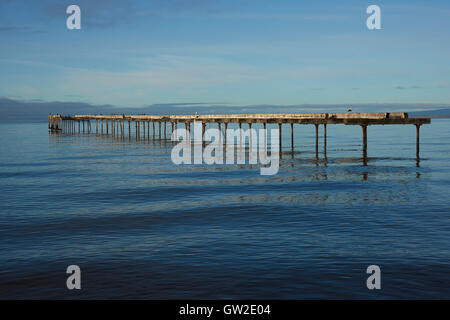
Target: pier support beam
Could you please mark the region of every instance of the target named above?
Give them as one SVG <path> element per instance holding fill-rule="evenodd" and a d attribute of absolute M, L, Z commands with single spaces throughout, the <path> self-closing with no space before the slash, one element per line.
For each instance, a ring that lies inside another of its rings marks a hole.
<path fill-rule="evenodd" d="M 143 135 L 145 141 L 146 135 L 146 126 L 144 121 L 142 122 L 143 126 Z"/>
<path fill-rule="evenodd" d="M 251 153 L 252 147 L 252 123 L 250 122 L 248 123 L 249 127 L 249 154 Z"/>
<path fill-rule="evenodd" d="M 279 156 L 281 160 L 282 157 L 282 123 L 278 123 L 279 129 Z"/>
<path fill-rule="evenodd" d="M 190 139 L 190 126 L 191 128 L 189 120 L 187 123 L 186 121 L 187 131 L 187 139 L 191 140 Z"/>
<path fill-rule="evenodd" d="M 242 148 L 242 124 L 243 123 L 239 122 L 239 148 Z"/>
<path fill-rule="evenodd" d="M 265 122 L 263 123 L 264 139 L 264 146 L 266 151 L 267 145 L 267 132 L 266 127 L 267 129 L 267 123 Z"/>
<path fill-rule="evenodd" d="M 363 141 L 363 165 L 366 166 L 367 164 L 367 125 L 361 125 L 362 129 Z"/>
<path fill-rule="evenodd" d="M 164 122 L 164 139 L 165 141 L 167 136 L 166 133 L 167 129 L 165 128 L 167 128 L 167 124 L 165 120 Z"/>
<path fill-rule="evenodd" d="M 175 119 L 174 124 L 174 133 L 176 133 L 177 129 L 177 122 Z M 172 132 L 172 141 L 177 141 L 178 139 L 177 134 L 175 138 Z"/>
<path fill-rule="evenodd" d="M 294 151 L 294 123 L 291 123 L 291 151 L 293 157 Z"/>
<path fill-rule="evenodd" d="M 225 146 L 227 142 L 227 134 L 228 122 L 225 122 L 224 125 L 225 125 L 224 140 Z"/>
<path fill-rule="evenodd" d="M 155 123 L 156 122 L 152 121 L 153 136 L 153 139 L 155 139 Z"/>
<path fill-rule="evenodd" d="M 135 138 L 137 142 L 138 139 L 138 128 L 137 121 L 134 122 L 135 126 Z"/>
<path fill-rule="evenodd" d="M 363 151 L 367 152 L 367 125 L 362 125 L 361 128 L 362 126 L 362 130 L 363 146 Z"/>
<path fill-rule="evenodd" d="M 419 124 L 414 125 L 416 126 L 416 157 L 419 158 L 420 150 L 420 127 L 421 125 Z"/>
<path fill-rule="evenodd" d="M 202 146 L 204 149 L 205 145 L 205 139 L 204 139 L 206 128 L 206 122 L 202 122 Z"/>
<path fill-rule="evenodd" d="M 318 136 L 319 124 L 315 124 L 315 142 L 316 158 L 318 155 Z"/>

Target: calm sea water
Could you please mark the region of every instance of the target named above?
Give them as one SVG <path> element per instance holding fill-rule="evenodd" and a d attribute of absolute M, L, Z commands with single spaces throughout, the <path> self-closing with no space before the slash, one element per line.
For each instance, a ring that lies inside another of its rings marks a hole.
<path fill-rule="evenodd" d="M 295 155 L 284 154 L 279 173 L 274 176 L 260 176 L 258 166 L 240 165 L 215 166 L 199 165 L 173 165 L 170 159 L 171 143 L 163 141 L 123 141 L 95 134 L 57 135 L 47 133 L 47 123 L 27 124 L 0 124 L 0 298 L 109 298 L 204 299 L 240 298 L 275 299 L 327 298 L 450 298 L 450 120 L 435 120 L 421 129 L 421 160 L 416 159 L 414 126 L 381 126 L 368 128 L 368 164 L 363 166 L 360 127 L 338 125 L 328 126 L 327 157 L 325 162 L 321 139 L 318 162 L 314 154 L 314 126 L 295 126 Z M 82 271 L 82 291 L 66 290 L 66 267 L 73 264 L 79 265 Z M 381 290 L 368 290 L 366 268 L 373 263 L 381 267 Z M 284 151 L 290 151 L 290 128 L 286 125 L 283 143 Z"/>

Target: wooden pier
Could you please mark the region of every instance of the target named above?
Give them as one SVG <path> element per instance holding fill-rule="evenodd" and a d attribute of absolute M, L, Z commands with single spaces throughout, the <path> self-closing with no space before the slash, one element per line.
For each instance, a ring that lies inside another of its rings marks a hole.
<path fill-rule="evenodd" d="M 262 123 L 265 130 L 267 124 L 279 124 L 280 156 L 282 147 L 282 133 L 281 129 L 283 124 L 289 124 L 291 129 L 291 149 L 294 153 L 294 125 L 315 125 L 315 135 L 316 155 L 318 150 L 319 125 L 323 125 L 324 150 L 326 150 L 327 125 L 333 124 L 358 125 L 362 127 L 362 145 L 365 159 L 367 154 L 367 127 L 371 125 L 416 125 L 416 155 L 419 156 L 420 132 L 420 125 L 431 123 L 430 118 L 409 118 L 407 113 L 358 113 L 348 112 L 346 113 L 293 113 L 271 114 L 233 114 L 211 115 L 77 115 L 73 116 L 49 115 L 48 120 L 48 126 L 51 132 L 78 133 L 93 133 L 93 124 L 95 120 L 95 133 L 108 134 L 121 137 L 132 137 L 132 128 L 134 129 L 136 140 L 140 139 L 161 139 L 162 125 L 166 139 L 167 125 L 171 125 L 172 134 L 179 123 L 183 123 L 187 131 L 190 131 L 191 122 L 202 122 L 203 134 L 207 123 L 217 123 L 220 131 L 223 123 L 226 132 L 229 123 L 237 123 L 241 129 L 243 123 L 248 124 L 249 128 L 255 123 Z M 155 124 L 158 124 L 158 138 L 155 135 Z M 152 128 L 152 135 L 150 135 L 150 123 Z"/>

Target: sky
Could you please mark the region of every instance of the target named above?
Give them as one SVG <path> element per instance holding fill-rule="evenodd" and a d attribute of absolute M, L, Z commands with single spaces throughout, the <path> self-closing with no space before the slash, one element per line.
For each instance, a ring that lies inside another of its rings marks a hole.
<path fill-rule="evenodd" d="M 0 0 L 0 97 L 25 101 L 73 101 L 99 105 L 106 104 L 125 107 L 188 103 L 222 105 L 379 104 L 391 103 L 418 104 L 450 104 L 450 1 L 390 1 L 212 0 L 147 0 L 125 1 L 101 0 Z M 81 7 L 81 30 L 68 30 L 66 9 L 71 3 Z M 381 8 L 381 30 L 368 30 L 366 8 L 373 3 Z"/>

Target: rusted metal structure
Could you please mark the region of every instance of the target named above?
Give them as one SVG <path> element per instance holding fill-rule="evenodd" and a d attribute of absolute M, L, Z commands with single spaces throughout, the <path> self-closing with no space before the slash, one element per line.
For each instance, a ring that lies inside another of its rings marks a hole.
<path fill-rule="evenodd" d="M 367 151 L 367 127 L 373 125 L 416 125 L 416 146 L 417 156 L 419 155 L 420 133 L 420 125 L 432 123 L 430 118 L 409 118 L 407 113 L 358 113 L 348 112 L 346 113 L 293 113 L 271 114 L 232 114 L 210 115 L 77 115 L 73 116 L 49 115 L 48 120 L 48 125 L 51 132 L 78 133 L 84 132 L 92 133 L 92 122 L 95 121 L 95 133 L 108 134 L 122 137 L 126 135 L 131 139 L 131 128 L 134 127 L 136 139 L 145 139 L 150 140 L 150 122 L 153 130 L 152 138 L 156 140 L 155 129 L 155 122 L 159 127 L 157 139 L 161 139 L 161 126 L 164 125 L 164 140 L 166 136 L 167 126 L 170 122 L 172 134 L 178 123 L 184 123 L 186 130 L 190 131 L 191 123 L 197 121 L 202 122 L 203 134 L 207 123 L 217 123 L 220 130 L 224 123 L 225 133 L 229 123 L 237 123 L 241 129 L 244 122 L 251 128 L 253 123 L 262 123 L 265 130 L 267 124 L 279 124 L 280 156 L 282 147 L 281 143 L 282 133 L 281 129 L 283 124 L 290 124 L 291 130 L 291 148 L 294 152 L 294 124 L 307 125 L 314 125 L 316 138 L 316 154 L 318 150 L 319 125 L 324 127 L 324 146 L 326 151 L 327 125 L 333 124 L 358 125 L 362 127 L 362 144 L 365 158 Z"/>

